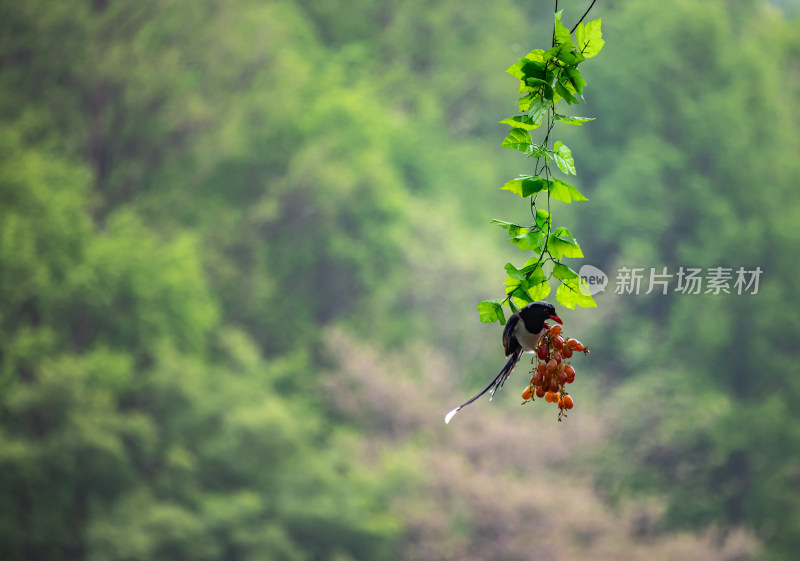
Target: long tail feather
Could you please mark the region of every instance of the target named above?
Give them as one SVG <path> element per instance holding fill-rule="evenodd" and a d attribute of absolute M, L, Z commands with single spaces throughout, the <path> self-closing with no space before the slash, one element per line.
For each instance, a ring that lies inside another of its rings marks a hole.
<path fill-rule="evenodd" d="M 520 359 L 522 354 L 522 350 L 518 348 L 509 358 L 506 364 L 501 370 L 494 380 L 485 388 L 479 393 L 461 405 L 449 412 L 445 417 L 445 423 L 449 423 L 452 418 L 459 410 L 475 401 L 489 391 L 491 397 L 497 389 L 501 388 Z"/>

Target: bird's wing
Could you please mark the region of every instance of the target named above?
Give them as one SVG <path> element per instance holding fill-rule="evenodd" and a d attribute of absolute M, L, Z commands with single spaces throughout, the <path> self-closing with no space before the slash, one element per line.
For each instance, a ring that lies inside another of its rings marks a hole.
<path fill-rule="evenodd" d="M 514 334 L 515 329 L 520 319 L 519 314 L 515 313 L 510 317 L 505 326 L 503 333 L 503 344 L 506 357 L 510 356 L 521 347 Z"/>

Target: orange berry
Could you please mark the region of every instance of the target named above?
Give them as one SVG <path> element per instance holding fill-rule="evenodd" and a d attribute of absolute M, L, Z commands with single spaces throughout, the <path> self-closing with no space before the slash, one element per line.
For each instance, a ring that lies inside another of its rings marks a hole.
<path fill-rule="evenodd" d="M 562 397 L 561 403 L 563 408 L 568 409 L 572 409 L 574 406 L 574 402 L 571 396 L 567 395 L 566 395 Z"/>
<path fill-rule="evenodd" d="M 579 352 L 584 350 L 584 347 L 582 343 L 575 339 L 570 339 L 567 341 L 567 345 L 572 349 Z"/>
<path fill-rule="evenodd" d="M 531 399 L 533 392 L 532 386 L 528 386 L 523 390 L 522 394 L 522 398 L 526 401 Z"/>
<path fill-rule="evenodd" d="M 575 373 L 575 368 L 568 364 L 564 370 L 568 376 L 570 376 L 574 377 Z"/>
<path fill-rule="evenodd" d="M 547 366 L 545 362 L 539 362 L 537 365 L 537 369 L 539 372 L 543 374 L 546 370 L 546 368 Z"/>
<path fill-rule="evenodd" d="M 560 325 L 555 325 L 549 329 L 549 334 L 552 338 L 553 337 L 557 336 L 562 330 L 562 326 Z"/>

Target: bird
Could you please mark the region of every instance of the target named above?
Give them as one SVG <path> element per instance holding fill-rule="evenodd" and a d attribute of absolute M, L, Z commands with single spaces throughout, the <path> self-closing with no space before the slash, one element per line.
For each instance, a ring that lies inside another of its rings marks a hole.
<path fill-rule="evenodd" d="M 551 319 L 560 324 L 564 324 L 557 314 L 553 305 L 545 301 L 536 301 L 528 304 L 517 312 L 512 314 L 506 324 L 503 333 L 503 343 L 505 354 L 508 359 L 505 365 L 491 383 L 479 393 L 461 405 L 450 411 L 445 417 L 445 423 L 449 423 L 458 411 L 476 400 L 486 393 L 490 392 L 490 401 L 496 390 L 503 386 L 524 352 L 535 353 L 540 340 L 548 330 L 547 319 Z"/>

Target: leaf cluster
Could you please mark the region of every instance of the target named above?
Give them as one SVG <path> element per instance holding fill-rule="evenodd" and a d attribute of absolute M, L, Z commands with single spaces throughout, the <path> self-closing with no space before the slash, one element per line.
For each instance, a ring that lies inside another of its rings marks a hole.
<path fill-rule="evenodd" d="M 505 298 L 486 300 L 477 305 L 480 321 L 505 323 L 504 304 L 514 311 L 528 303 L 547 297 L 551 291 L 550 279 L 554 277 L 560 281 L 556 295 L 557 300 L 567 308 L 597 306 L 576 272 L 560 261 L 564 258 L 582 258 L 583 254 L 578 241 L 566 227 L 553 225 L 550 209 L 551 199 L 565 203 L 589 200 L 575 186 L 562 179 L 553 177 L 551 167 L 552 162 L 566 176 L 577 174 L 572 150 L 560 140 L 552 142 L 551 134 L 556 123 L 579 126 L 595 118 L 569 115 L 556 108 L 561 101 L 569 105 L 577 105 L 582 101 L 584 88 L 587 84 L 578 68 L 581 63 L 599 53 L 603 46 L 600 20 L 576 24 L 574 36 L 562 23 L 562 12 L 556 12 L 552 46 L 548 50 L 535 49 L 506 70 L 519 81 L 518 109 L 522 113 L 500 121 L 511 128 L 501 145 L 535 159 L 534 174 L 520 176 L 505 183 L 501 188 L 529 200 L 532 220 L 527 226 L 499 220 L 491 222 L 507 230 L 509 241 L 522 251 L 532 251 L 534 255 L 519 269 L 509 262 L 506 266 Z M 533 135 L 541 126 L 544 133 L 538 141 Z"/>

